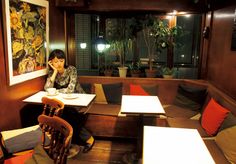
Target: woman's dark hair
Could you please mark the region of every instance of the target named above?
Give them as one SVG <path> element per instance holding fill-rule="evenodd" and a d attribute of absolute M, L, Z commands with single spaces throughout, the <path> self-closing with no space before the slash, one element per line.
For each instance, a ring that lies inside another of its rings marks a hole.
<path fill-rule="evenodd" d="M 66 59 L 65 54 L 62 50 L 56 49 L 52 51 L 49 56 L 49 60 L 51 60 L 55 58 L 56 57 L 59 59 Z"/>
<path fill-rule="evenodd" d="M 66 60 L 66 58 L 65 54 L 62 50 L 58 49 L 56 49 L 52 51 L 49 56 L 49 60 L 48 58 L 49 61 L 55 58 L 56 57 L 59 59 L 65 59 L 65 62 Z M 65 63 L 64 67 L 67 68 L 68 66 L 67 67 L 66 62 Z"/>

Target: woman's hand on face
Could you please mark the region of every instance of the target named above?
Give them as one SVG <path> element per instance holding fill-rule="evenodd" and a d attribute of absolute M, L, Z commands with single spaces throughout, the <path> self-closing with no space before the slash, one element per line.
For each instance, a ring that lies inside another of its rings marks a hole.
<path fill-rule="evenodd" d="M 57 72 L 58 70 L 53 66 L 52 61 L 48 61 L 48 65 L 55 71 Z"/>

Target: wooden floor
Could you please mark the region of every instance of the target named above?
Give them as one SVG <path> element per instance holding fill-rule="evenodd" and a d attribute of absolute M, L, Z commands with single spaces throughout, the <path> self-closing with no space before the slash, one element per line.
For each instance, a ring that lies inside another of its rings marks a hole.
<path fill-rule="evenodd" d="M 126 163 L 121 159 L 126 155 L 131 153 L 135 151 L 136 143 L 136 141 L 128 141 L 124 139 L 122 140 L 110 140 L 112 141 L 106 140 L 99 140 L 97 139 L 92 149 L 92 150 L 87 153 L 84 153 L 80 152 L 79 154 L 72 158 L 67 160 L 67 163 L 70 164 L 109 164 L 121 164 Z"/>

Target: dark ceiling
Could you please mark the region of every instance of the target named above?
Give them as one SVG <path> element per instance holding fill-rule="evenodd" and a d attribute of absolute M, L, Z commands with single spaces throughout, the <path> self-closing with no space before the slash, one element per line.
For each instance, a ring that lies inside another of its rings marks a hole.
<path fill-rule="evenodd" d="M 163 13 L 172 12 L 173 10 L 182 11 L 190 13 L 204 13 L 211 10 L 215 10 L 222 7 L 228 6 L 232 4 L 235 4 L 234 0 L 56 0 L 56 5 L 57 7 L 61 7 L 70 11 L 78 12 L 97 13 L 97 12 L 102 13 L 123 13 L 121 12 L 130 13 L 148 13 L 146 12 Z"/>

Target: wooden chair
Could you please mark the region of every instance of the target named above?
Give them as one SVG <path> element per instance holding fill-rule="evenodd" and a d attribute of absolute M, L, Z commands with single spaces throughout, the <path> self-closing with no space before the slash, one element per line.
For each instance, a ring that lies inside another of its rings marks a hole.
<path fill-rule="evenodd" d="M 54 163 L 61 164 L 62 164 L 66 163 L 67 157 L 71 143 L 73 133 L 73 129 L 71 125 L 63 119 L 56 116 L 51 117 L 44 115 L 40 115 L 38 118 L 38 120 L 42 129 L 43 134 L 42 137 L 42 144 L 44 148 L 47 152 L 50 157 L 54 160 Z M 46 143 L 46 140 L 45 140 L 48 130 L 49 128 L 50 130 L 50 144 L 48 145 L 44 144 Z"/>
<path fill-rule="evenodd" d="M 63 119 L 59 117 L 55 116 L 51 117 L 44 115 L 40 115 L 38 118 L 39 123 L 41 128 L 42 128 L 42 145 L 37 145 L 34 150 L 33 152 L 28 153 L 21 156 L 17 156 L 6 160 L 4 164 L 25 163 L 45 163 L 49 164 L 53 163 L 58 164 L 66 164 L 67 160 L 67 157 L 71 143 L 73 133 L 73 129 L 71 125 Z M 47 136 L 49 132 L 50 136 L 50 140 L 49 145 L 46 141 L 46 134 Z"/>
<path fill-rule="evenodd" d="M 64 107 L 64 103 L 57 99 L 53 98 L 43 97 L 42 100 L 43 107 L 43 111 L 42 114 L 52 117 L 52 116 L 56 116 L 60 117 L 62 115 Z M 5 155 L 8 159 L 10 155 L 11 156 L 22 156 L 20 155 L 27 154 L 28 152 L 32 152 L 32 150 L 26 150 L 28 151 L 23 150 L 19 152 L 15 153 L 12 154 L 12 155 L 7 152 L 7 148 L 5 152 Z M 27 132 L 24 130 L 29 129 L 31 128 L 29 127 L 27 128 L 17 129 L 15 130 L 18 136 L 19 135 L 22 135 Z M 3 138 L 1 136 L 2 143 L 1 147 L 4 148 L 5 148 L 4 139 L 4 135 Z M 8 132 L 6 135 L 8 136 Z M 33 125 L 32 128 L 34 127 Z M 28 133 L 28 130 L 27 131 Z M 23 142 L 22 143 L 23 145 Z"/>
<path fill-rule="evenodd" d="M 42 97 L 42 102 L 44 105 L 43 109 L 43 113 L 42 114 L 46 115 L 51 116 L 51 117 L 55 115 L 56 116 L 57 116 L 61 117 L 64 107 L 64 103 L 57 99 L 53 98 L 52 99 L 47 97 Z"/>

